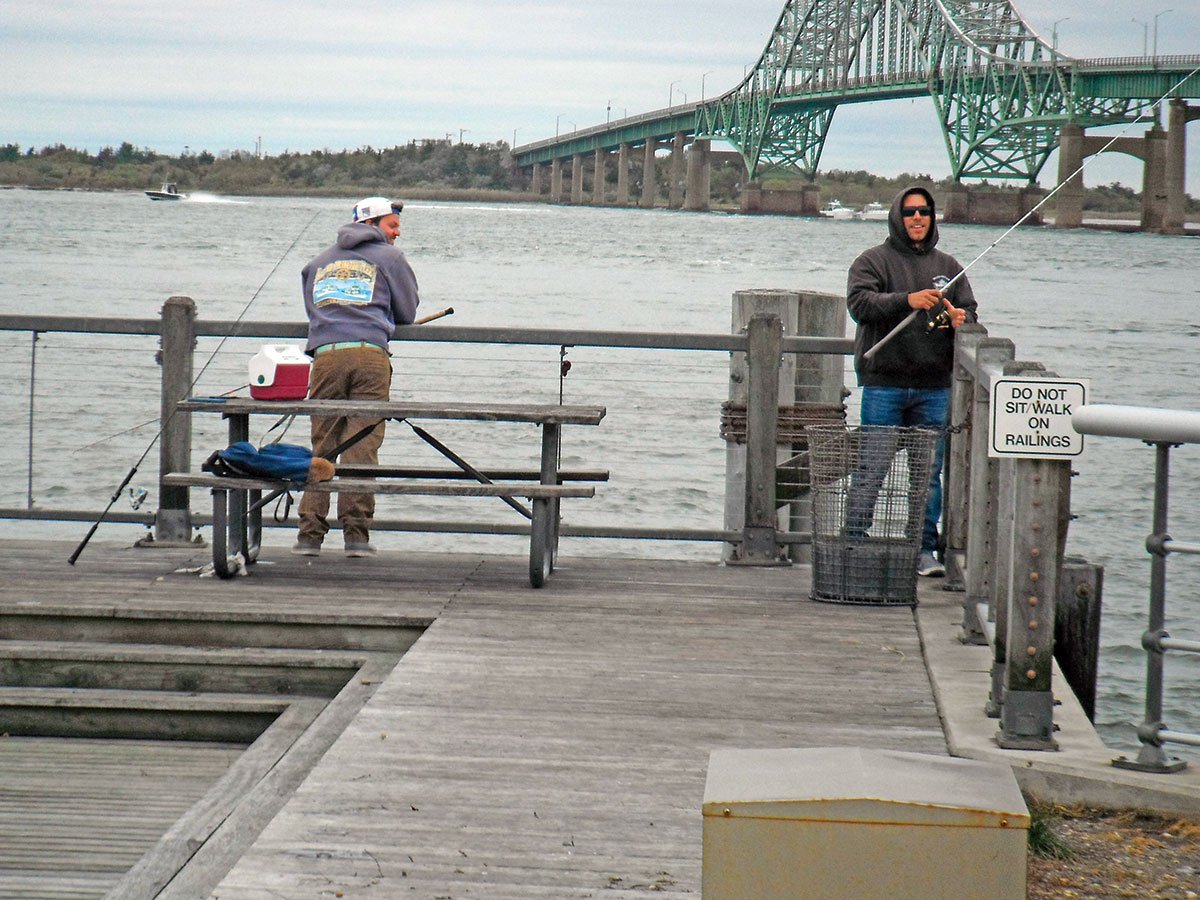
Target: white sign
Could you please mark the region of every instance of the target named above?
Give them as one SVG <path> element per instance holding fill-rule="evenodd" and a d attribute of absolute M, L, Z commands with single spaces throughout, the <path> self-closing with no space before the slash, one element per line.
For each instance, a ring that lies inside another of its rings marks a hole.
<path fill-rule="evenodd" d="M 1085 404 L 1089 382 L 1078 380 L 1004 377 L 993 381 L 991 392 L 991 428 L 989 446 L 989 457 L 1052 458 L 1066 458 L 1081 455 L 1083 448 L 1083 436 L 1075 432 L 1071 424 L 1072 413 Z"/>

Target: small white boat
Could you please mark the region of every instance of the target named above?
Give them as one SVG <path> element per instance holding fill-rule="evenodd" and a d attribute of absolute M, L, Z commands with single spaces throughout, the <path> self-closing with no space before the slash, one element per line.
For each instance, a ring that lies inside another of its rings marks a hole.
<path fill-rule="evenodd" d="M 888 219 L 889 212 L 888 208 L 878 202 L 872 201 L 855 214 L 857 219 L 875 221 L 884 221 Z"/>
<path fill-rule="evenodd" d="M 820 211 L 820 215 L 826 217 L 837 219 L 852 219 L 854 216 L 854 212 L 851 208 L 844 206 L 838 199 L 831 199 Z"/>
<path fill-rule="evenodd" d="M 164 182 L 160 190 L 147 190 L 143 193 L 152 200 L 172 201 L 184 199 L 187 195 L 183 193 L 178 192 L 176 184 L 169 182 Z"/>

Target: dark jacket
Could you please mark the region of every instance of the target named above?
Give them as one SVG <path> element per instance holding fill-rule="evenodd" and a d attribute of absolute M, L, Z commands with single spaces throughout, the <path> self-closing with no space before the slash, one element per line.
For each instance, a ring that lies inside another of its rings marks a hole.
<path fill-rule="evenodd" d="M 310 261 L 302 271 L 305 308 L 309 319 L 308 352 L 324 344 L 348 341 L 368 341 L 386 349 L 396 325 L 412 323 L 419 300 L 415 276 L 401 251 L 388 243 L 382 230 L 374 225 L 361 222 L 344 225 L 339 229 L 337 243 Z"/>
<path fill-rule="evenodd" d="M 855 369 L 861 386 L 921 388 L 950 387 L 953 363 L 954 328 L 928 329 L 929 316 L 923 311 L 869 360 L 863 356 L 913 311 L 906 300 L 909 293 L 935 287 L 958 274 L 964 268 L 951 256 L 936 249 L 938 234 L 936 208 L 932 195 L 922 187 L 909 187 L 893 200 L 888 218 L 889 236 L 885 242 L 862 253 L 849 268 L 847 295 L 848 312 L 857 324 L 855 339 Z M 927 239 L 918 245 L 908 237 L 900 211 L 902 198 L 912 193 L 921 193 L 934 211 Z M 968 323 L 976 321 L 977 304 L 969 283 L 964 275 L 943 293 L 951 304 L 966 311 Z"/>

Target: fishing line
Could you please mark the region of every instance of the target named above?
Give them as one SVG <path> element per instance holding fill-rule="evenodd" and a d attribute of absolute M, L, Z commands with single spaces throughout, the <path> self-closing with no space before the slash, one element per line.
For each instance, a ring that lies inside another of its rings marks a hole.
<path fill-rule="evenodd" d="M 105 508 L 68 559 L 69 564 L 73 566 L 122 493 L 162 435 L 177 411 L 172 409 L 135 463 L 113 494 Z M 235 320 L 230 333 L 221 339 L 189 386 L 189 393 L 196 385 L 227 341 L 237 333 L 238 327 L 254 302 L 278 269 L 322 210 L 318 209 L 303 227 L 269 272 Z"/>
<path fill-rule="evenodd" d="M 1200 71 L 1198 66 L 1172 86 L 1168 91 L 1150 105 L 1147 111 L 1142 113 L 1108 141 L 1099 151 L 1089 157 L 1070 175 L 1064 179 L 1040 201 L 1019 219 L 940 288 L 944 298 L 944 292 L 969 270 L 975 264 L 1022 224 L 1048 201 L 1064 186 L 1082 172 L 1094 160 L 1105 153 L 1116 141 L 1153 111 L 1174 92 Z M 921 310 L 914 310 L 910 314 L 874 345 L 864 352 L 864 358 L 869 359 L 913 321 Z"/>

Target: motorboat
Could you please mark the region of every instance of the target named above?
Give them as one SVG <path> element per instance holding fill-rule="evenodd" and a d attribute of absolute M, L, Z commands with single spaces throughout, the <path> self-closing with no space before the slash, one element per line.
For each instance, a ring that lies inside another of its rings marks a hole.
<path fill-rule="evenodd" d="M 852 219 L 855 214 L 851 208 L 844 206 L 838 199 L 831 199 L 820 211 L 820 215 L 826 217 L 837 219 Z"/>
<path fill-rule="evenodd" d="M 855 214 L 857 219 L 873 221 L 887 221 L 889 214 L 889 209 L 877 201 L 872 201 Z"/>
<path fill-rule="evenodd" d="M 149 199 L 159 201 L 172 201 L 184 199 L 187 195 L 178 191 L 175 183 L 169 182 L 164 182 L 159 190 L 147 190 L 144 192 Z"/>

